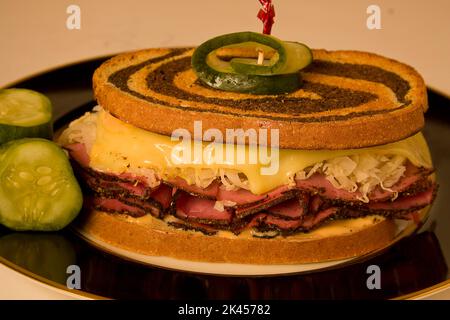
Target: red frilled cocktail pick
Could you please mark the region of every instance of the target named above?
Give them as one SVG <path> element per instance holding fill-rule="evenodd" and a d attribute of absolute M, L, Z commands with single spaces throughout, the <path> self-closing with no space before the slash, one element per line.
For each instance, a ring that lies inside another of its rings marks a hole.
<path fill-rule="evenodd" d="M 271 34 L 271 29 L 274 22 L 275 12 L 274 5 L 272 4 L 272 0 L 259 0 L 259 1 L 263 7 L 263 8 L 259 10 L 257 17 L 263 22 L 263 33 L 266 34 Z"/>

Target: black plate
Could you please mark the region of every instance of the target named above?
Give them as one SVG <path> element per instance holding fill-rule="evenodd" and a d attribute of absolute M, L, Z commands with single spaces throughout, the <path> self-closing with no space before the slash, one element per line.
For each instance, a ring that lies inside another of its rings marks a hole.
<path fill-rule="evenodd" d="M 370 299 L 383 299 L 415 294 L 431 286 L 450 286 L 448 268 L 450 260 L 450 217 L 447 204 L 450 197 L 450 99 L 429 90 L 430 109 L 426 115 L 427 121 L 424 133 L 429 143 L 437 172 L 440 188 L 428 222 L 421 232 L 402 240 L 381 254 L 368 260 L 323 271 L 291 275 L 255 277 L 247 276 L 217 276 L 167 270 L 126 261 L 93 248 L 67 229 L 56 233 L 14 233 L 0 226 L 0 262 L 23 273 L 59 288 L 66 288 L 67 265 L 78 265 L 81 270 L 81 290 L 75 292 L 84 295 L 92 294 L 107 298 L 172 299 Z M 53 101 L 56 128 L 61 127 L 96 105 L 92 99 L 91 78 L 94 71 L 106 58 L 101 58 L 75 64 L 48 72 L 17 83 L 11 86 L 33 89 L 45 94 Z M 379 265 L 381 272 L 381 289 L 368 290 L 366 282 L 369 276 L 366 269 L 371 265 Z"/>

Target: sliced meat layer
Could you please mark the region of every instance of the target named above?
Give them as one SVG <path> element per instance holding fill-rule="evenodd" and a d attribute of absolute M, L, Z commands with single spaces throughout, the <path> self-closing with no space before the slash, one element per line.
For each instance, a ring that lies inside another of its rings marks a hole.
<path fill-rule="evenodd" d="M 432 203 L 435 193 L 435 188 L 433 187 L 425 191 L 411 196 L 400 197 L 394 201 L 369 203 L 366 208 L 371 211 L 415 211 L 428 205 Z"/>
<path fill-rule="evenodd" d="M 318 212 L 324 203 L 324 201 L 321 196 L 317 195 L 313 195 L 312 197 L 311 195 L 309 201 L 308 214 L 314 214 Z"/>
<path fill-rule="evenodd" d="M 125 214 L 129 215 L 133 217 L 141 217 L 147 215 L 144 209 L 134 206 L 126 204 L 116 199 L 112 199 L 100 197 L 95 197 L 93 200 L 93 205 L 95 209 L 113 213 Z"/>
<path fill-rule="evenodd" d="M 268 193 L 266 198 L 262 201 L 256 202 L 255 204 L 247 206 L 240 206 L 236 207 L 235 211 L 236 217 L 240 219 L 249 215 L 256 213 L 280 203 L 290 199 L 295 198 L 298 194 L 297 190 L 290 190 L 287 187 L 283 188 L 277 188 L 276 191 Z"/>
<path fill-rule="evenodd" d="M 220 184 L 218 181 L 214 181 L 206 188 L 202 188 L 195 185 L 191 185 L 187 183 L 187 181 L 179 177 L 177 177 L 163 182 L 167 184 L 177 188 L 193 195 L 211 199 L 216 199 L 219 189 Z"/>
<path fill-rule="evenodd" d="M 120 199 L 108 198 L 101 196 L 95 196 L 93 200 L 94 207 L 99 210 L 103 210 L 109 212 L 125 214 L 135 217 L 140 217 L 149 214 L 153 216 L 161 219 L 163 215 L 163 211 L 158 203 L 155 202 L 150 199 L 146 201 L 138 200 L 134 198 L 122 198 Z"/>
<path fill-rule="evenodd" d="M 245 189 L 231 190 L 227 190 L 224 188 L 219 188 L 217 195 L 217 200 L 220 201 L 225 201 L 225 200 L 234 202 L 238 206 L 243 206 L 241 207 L 254 205 L 262 202 L 269 196 L 266 194 L 260 195 L 256 195 Z"/>
<path fill-rule="evenodd" d="M 295 230 L 299 228 L 303 225 L 303 221 L 301 220 L 288 220 L 271 215 L 267 215 L 265 219 L 262 221 L 260 225 L 268 227 L 274 227 L 279 230 Z"/>
<path fill-rule="evenodd" d="M 158 218 L 162 218 L 164 215 L 164 210 L 161 206 L 161 204 L 157 202 L 152 199 L 143 200 L 139 200 L 134 198 L 123 198 L 119 200 L 125 204 L 129 206 L 131 206 L 144 210 L 144 212 Z"/>
<path fill-rule="evenodd" d="M 124 182 L 117 179 L 116 181 L 111 180 L 107 180 L 84 173 L 80 173 L 83 180 L 88 186 L 91 189 L 96 193 L 116 197 L 127 196 L 136 198 L 145 199 L 149 197 L 149 192 L 152 191 L 141 184 L 137 184 L 130 182 Z"/>
<path fill-rule="evenodd" d="M 301 226 L 303 230 L 310 230 L 318 226 L 319 224 L 332 217 L 339 211 L 339 209 L 335 207 L 331 207 L 320 211 L 314 215 L 310 215 L 306 217 Z"/>
<path fill-rule="evenodd" d="M 406 165 L 406 169 L 401 179 L 395 184 L 390 188 L 394 192 L 396 192 L 400 194 L 405 193 L 418 193 L 414 191 L 425 191 L 422 187 L 424 185 L 430 186 L 430 182 L 428 178 L 433 171 L 432 169 L 420 168 L 415 166 L 409 162 Z M 369 196 L 370 201 L 386 201 L 392 199 L 393 195 L 392 193 L 381 188 L 377 187 L 372 192 Z"/>
<path fill-rule="evenodd" d="M 332 219 L 345 219 L 377 214 L 400 219 L 418 219 L 417 211 L 431 203 L 436 193 L 436 186 L 428 177 L 432 171 L 416 167 L 408 163 L 403 177 L 391 188 L 392 192 L 378 188 L 369 194 L 369 203 L 360 202 L 361 193 L 335 188 L 322 174 L 317 173 L 305 180 L 297 180 L 294 188 L 285 185 L 261 195 L 256 195 L 245 189 L 225 190 L 218 179 L 205 189 L 189 184 L 183 179 L 178 177 L 167 181 L 152 189 L 148 187 L 145 177 L 139 177 L 126 173 L 120 175 L 106 174 L 89 168 L 89 157 L 83 144 L 74 144 L 65 147 L 77 163 L 75 167 L 77 172 L 95 194 L 93 201 L 94 207 L 101 210 L 138 217 L 149 214 L 162 219 L 168 214 L 174 215 L 178 220 L 167 222 L 173 227 L 213 234 L 220 230 L 229 230 L 237 234 L 247 228 L 254 228 L 260 232 L 273 231 L 286 235 L 296 232 L 306 232 L 315 228 Z M 234 205 L 217 211 L 216 200 Z M 397 193 L 399 198 L 392 199 Z"/>
<path fill-rule="evenodd" d="M 331 207 L 326 209 L 319 212 L 315 215 L 306 216 L 301 219 L 293 220 L 288 220 L 269 214 L 262 214 L 258 215 L 256 219 L 252 221 L 253 225 L 258 230 L 263 232 L 271 230 L 278 230 L 283 234 L 287 234 L 294 233 L 298 231 L 302 231 L 305 232 L 313 229 L 317 227 L 324 222 L 335 215 L 339 210 L 339 209 L 335 207 Z"/>
<path fill-rule="evenodd" d="M 287 220 L 298 220 L 303 218 L 307 214 L 308 208 L 308 195 L 302 195 L 301 197 L 295 198 L 288 200 L 282 202 L 276 205 L 269 207 L 266 211 L 271 215 L 275 217 Z"/>
<path fill-rule="evenodd" d="M 194 231 L 197 231 L 209 236 L 211 235 L 215 235 L 218 231 L 210 226 L 202 224 L 197 223 L 192 221 L 186 221 L 181 220 L 177 221 L 171 221 L 167 222 L 168 225 L 178 229 Z"/>
<path fill-rule="evenodd" d="M 64 146 L 65 149 L 68 150 L 70 157 L 83 167 L 88 167 L 90 162 L 90 158 L 87 152 L 85 145 L 81 143 L 76 143 Z"/>
<path fill-rule="evenodd" d="M 209 224 L 213 223 L 214 224 L 230 224 L 233 218 L 233 214 L 232 210 L 227 208 L 223 211 L 215 210 L 215 201 L 213 200 L 206 199 L 193 196 L 185 192 L 180 192 L 176 197 L 174 214 L 178 217 L 182 219 L 193 220 Z"/>
<path fill-rule="evenodd" d="M 326 178 L 323 174 L 317 173 L 304 180 L 296 180 L 296 186 L 302 191 L 307 191 L 316 194 L 318 194 L 326 199 L 341 202 L 347 202 L 362 203 L 359 199 L 363 195 L 359 192 L 350 192 L 343 189 L 335 188 Z M 407 192 L 410 188 L 416 188 L 417 184 L 424 183 L 428 180 L 428 176 L 433 172 L 430 170 L 416 167 L 409 162 L 406 166 L 406 170 L 403 176 L 395 185 L 390 188 L 393 192 L 379 188 L 379 187 L 368 195 L 370 202 L 383 202 L 392 199 L 395 195 L 397 193 Z"/>
<path fill-rule="evenodd" d="M 172 202 L 173 196 L 173 190 L 171 187 L 164 184 L 162 184 L 150 193 L 149 198 L 152 199 L 158 203 L 159 203 L 163 210 L 167 210 L 170 206 Z"/>
<path fill-rule="evenodd" d="M 133 197 L 144 199 L 148 198 L 150 194 L 153 190 L 147 186 L 147 184 L 131 176 L 127 179 L 118 175 L 108 174 L 97 171 L 87 167 L 83 167 L 78 164 L 73 162 L 72 164 L 76 174 L 87 187 L 98 194 L 103 194 L 112 197 L 118 197 L 122 196 Z"/>

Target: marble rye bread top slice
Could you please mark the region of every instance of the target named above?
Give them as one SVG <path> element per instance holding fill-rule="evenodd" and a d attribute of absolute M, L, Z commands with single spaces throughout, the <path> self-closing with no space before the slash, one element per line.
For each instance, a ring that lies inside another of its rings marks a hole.
<path fill-rule="evenodd" d="M 220 129 L 225 138 L 226 129 L 256 129 L 260 128 L 279 129 L 280 148 L 305 149 L 343 149 L 367 147 L 394 142 L 408 137 L 420 131 L 424 125 L 424 113 L 428 107 L 425 83 L 420 75 L 411 67 L 391 59 L 367 52 L 313 50 L 314 59 L 311 65 L 300 72 L 304 84 L 294 93 L 279 95 L 255 95 L 221 91 L 203 85 L 197 78 L 191 66 L 192 48 L 158 48 L 120 54 L 103 63 L 95 72 L 93 78 L 94 93 L 98 103 L 116 117 L 137 127 L 168 136 L 177 128 L 186 128 L 193 134 L 195 121 L 201 120 L 203 132 L 210 128 Z"/>

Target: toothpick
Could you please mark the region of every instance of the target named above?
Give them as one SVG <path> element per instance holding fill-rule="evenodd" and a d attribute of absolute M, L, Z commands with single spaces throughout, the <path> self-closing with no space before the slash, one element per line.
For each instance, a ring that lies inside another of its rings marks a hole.
<path fill-rule="evenodd" d="M 258 52 L 258 58 L 257 63 L 258 65 L 262 65 L 264 61 L 264 51 L 260 50 Z"/>

